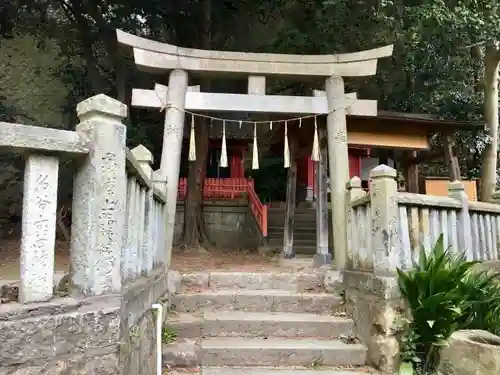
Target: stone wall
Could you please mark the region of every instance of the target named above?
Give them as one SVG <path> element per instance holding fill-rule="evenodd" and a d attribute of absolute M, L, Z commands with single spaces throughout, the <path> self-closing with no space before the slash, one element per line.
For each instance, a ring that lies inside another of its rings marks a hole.
<path fill-rule="evenodd" d="M 262 241 L 262 236 L 255 219 L 248 206 L 247 198 L 229 201 L 204 201 L 204 213 L 209 237 L 212 242 L 218 247 L 233 249 L 258 249 Z M 174 243 L 178 243 L 182 234 L 184 219 L 184 206 L 181 202 L 177 207 L 174 236 Z"/>
<path fill-rule="evenodd" d="M 159 302 L 165 306 L 163 321 L 167 311 L 168 299 L 167 288 L 168 290 L 167 274 L 163 268 L 157 270 L 154 274 L 148 278 L 143 278 L 137 280 L 129 286 L 127 286 L 122 294 L 121 317 L 121 337 L 120 356 L 121 374 L 125 375 L 152 375 L 156 373 L 156 313 L 151 308 L 152 304 Z"/>
<path fill-rule="evenodd" d="M 390 373 L 396 370 L 399 363 L 398 320 L 404 312 L 404 302 L 400 295 L 396 277 L 388 277 L 376 276 L 372 273 L 359 271 L 344 271 L 344 282 L 347 314 L 354 319 L 356 334 L 368 349 L 367 363 L 382 371 Z"/>
<path fill-rule="evenodd" d="M 27 154 L 23 184 L 21 261 L 19 286 L 11 288 L 17 295 L 0 304 L 0 375 L 29 374 L 154 375 L 156 371 L 156 315 L 151 308 L 154 303 L 167 303 L 168 287 L 167 267 L 171 246 L 165 246 L 165 232 L 166 180 L 151 169 L 152 155 L 145 147 L 139 146 L 131 150 L 125 147 L 126 128 L 120 121 L 128 115 L 126 105 L 104 95 L 97 95 L 78 104 L 77 113 L 81 121 L 73 132 L 18 124 L 3 124 L 0 128 L 0 145 Z M 59 164 L 69 156 L 75 159 L 70 255 L 71 271 L 54 289 L 53 269 L 56 246 L 55 235 L 58 196 L 56 191 L 70 181 L 60 174 Z M 60 284 L 71 297 L 62 298 Z"/>
<path fill-rule="evenodd" d="M 36 303 L 25 305 L 14 303 L 0 305 L 0 336 L 2 340 L 0 347 L 0 375 L 28 374 L 33 375 L 52 374 L 135 375 L 154 375 L 156 370 L 156 316 L 151 309 L 152 303 L 161 302 L 167 307 L 167 274 L 163 268 L 155 270 L 150 277 L 137 279 L 131 285 L 125 286 L 122 294 L 80 299 L 62 298 L 43 303 Z"/>
<path fill-rule="evenodd" d="M 23 374 L 76 374 L 94 374 L 103 375 L 119 373 L 119 357 L 121 296 L 104 296 L 78 300 L 69 298 L 55 299 L 50 302 L 26 305 L 14 303 L 0 305 L 0 335 L 2 342 L 0 349 L 0 375 Z"/>

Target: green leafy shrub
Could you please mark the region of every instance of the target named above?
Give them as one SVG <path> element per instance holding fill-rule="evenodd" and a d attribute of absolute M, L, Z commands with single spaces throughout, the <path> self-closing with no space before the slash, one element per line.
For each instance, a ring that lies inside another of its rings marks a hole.
<path fill-rule="evenodd" d="M 402 295 L 406 298 L 412 317 L 408 330 L 412 335 L 412 362 L 424 372 L 430 371 L 436 366 L 440 347 L 447 345 L 447 341 L 453 332 L 459 329 L 470 328 L 484 328 L 480 321 L 486 316 L 490 316 L 485 309 L 488 297 L 494 288 L 493 277 L 489 277 L 486 273 L 476 273 L 472 271 L 477 262 L 467 261 L 464 254 L 455 255 L 443 246 L 441 235 L 432 251 L 428 256 L 423 248 L 420 252 L 418 262 L 414 262 L 414 269 L 407 271 L 398 270 L 398 282 Z M 408 339 L 408 333 L 403 341 Z M 496 318 L 490 317 L 491 322 Z"/>
<path fill-rule="evenodd" d="M 496 335 L 500 335 L 500 283 L 499 274 L 485 271 L 475 271 L 468 274 L 461 286 L 463 295 L 467 296 L 471 299 L 470 308 L 466 313 L 466 326 L 463 328 L 472 329 L 480 329 L 488 331 Z"/>
<path fill-rule="evenodd" d="M 165 344 L 169 344 L 177 340 L 177 333 L 167 326 L 163 326 L 162 329 L 162 343 Z"/>
<path fill-rule="evenodd" d="M 428 256 L 423 248 L 420 252 L 418 262 L 414 262 L 414 269 L 407 271 L 398 270 L 398 280 L 400 291 L 406 299 L 411 312 L 412 319 L 406 323 L 405 332 L 401 340 L 403 365 L 402 370 L 406 374 L 412 374 L 415 368 L 419 374 L 431 373 L 437 364 L 440 347 L 445 346 L 452 333 L 460 329 L 482 329 L 496 334 L 500 334 L 500 285 L 498 274 L 476 270 L 475 266 L 478 262 L 467 261 L 465 254 L 455 255 L 443 246 L 441 235 L 432 251 Z"/>
<path fill-rule="evenodd" d="M 412 315 L 412 321 L 409 329 L 418 335 L 418 340 L 415 344 L 415 354 L 424 364 L 424 368 L 431 368 L 435 366 L 437 359 L 437 348 L 444 345 L 453 332 L 459 328 L 462 323 L 464 310 L 468 302 L 460 294 L 457 285 L 461 284 L 469 271 L 474 266 L 475 262 L 466 262 L 461 258 L 456 259 L 444 249 L 441 236 L 432 252 L 428 257 L 422 248 L 420 252 L 419 261 L 414 264 L 414 269 L 407 272 L 398 270 L 398 283 L 402 294 L 406 299 Z"/>

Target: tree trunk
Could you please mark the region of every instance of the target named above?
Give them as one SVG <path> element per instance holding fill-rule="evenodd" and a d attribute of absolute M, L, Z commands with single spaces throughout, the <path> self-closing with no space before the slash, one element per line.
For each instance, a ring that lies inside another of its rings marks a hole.
<path fill-rule="evenodd" d="M 284 234 L 282 256 L 286 259 L 290 259 L 295 258 L 296 252 L 293 243 L 295 220 L 296 196 L 297 167 L 296 154 L 296 149 L 297 141 L 293 132 L 289 137 L 290 166 L 287 173 L 286 200 Z"/>
<path fill-rule="evenodd" d="M 185 201 L 183 234 L 181 242 L 184 247 L 198 249 L 206 247 L 209 241 L 206 230 L 203 208 L 203 198 L 204 182 L 206 175 L 206 168 L 207 162 L 209 133 L 208 128 L 209 124 L 207 120 L 199 123 L 195 127 L 196 153 L 196 160 L 190 163 L 187 182 L 187 192 Z"/>
<path fill-rule="evenodd" d="M 500 55 L 498 49 L 494 47 L 488 47 L 485 58 L 484 89 L 484 109 L 485 127 L 491 139 L 485 148 L 482 155 L 481 178 L 480 201 L 487 202 L 492 200 L 492 195 L 496 188 L 497 168 L 498 129 L 499 124 L 498 113 L 498 79 Z"/>
<path fill-rule="evenodd" d="M 204 183 L 206 175 L 206 168 L 208 156 L 209 132 L 209 128 L 210 124 L 209 120 L 204 120 L 195 125 L 196 160 L 190 163 L 189 167 L 187 185 L 187 191 L 184 209 L 184 217 L 183 234 L 181 238 L 182 245 L 188 248 L 201 249 L 207 247 L 210 243 L 206 229 L 203 206 L 203 197 Z M 202 37 L 202 48 L 207 49 L 211 49 L 211 0 L 205 0 L 204 5 L 204 31 Z M 202 82 L 202 89 L 206 91 L 210 91 L 210 80 L 207 79 Z"/>

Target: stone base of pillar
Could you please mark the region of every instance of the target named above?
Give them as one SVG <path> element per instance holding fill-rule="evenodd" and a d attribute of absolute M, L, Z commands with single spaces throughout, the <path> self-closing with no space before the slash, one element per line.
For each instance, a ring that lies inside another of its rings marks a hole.
<path fill-rule="evenodd" d="M 307 187 L 306 190 L 306 200 L 307 202 L 311 202 L 314 201 L 314 192 L 312 187 Z"/>
<path fill-rule="evenodd" d="M 313 260 L 313 266 L 316 267 L 320 267 L 326 265 L 328 265 L 332 263 L 332 257 L 330 253 L 328 252 L 326 253 L 315 254 Z"/>
<path fill-rule="evenodd" d="M 284 259 L 291 259 L 295 258 L 295 254 L 296 255 L 294 250 L 293 247 L 283 247 L 282 254 L 281 252 L 281 257 Z"/>

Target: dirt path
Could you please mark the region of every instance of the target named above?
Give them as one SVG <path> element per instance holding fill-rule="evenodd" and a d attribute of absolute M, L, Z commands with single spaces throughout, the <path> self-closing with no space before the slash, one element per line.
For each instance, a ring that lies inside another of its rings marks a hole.
<path fill-rule="evenodd" d="M 20 272 L 20 263 L 19 259 L 20 255 L 20 240 L 12 239 L 0 239 L 0 280 L 6 281 L 4 280 L 13 281 L 19 280 Z M 69 244 L 66 242 L 58 241 L 56 245 L 55 264 L 55 272 L 63 274 L 69 272 Z"/>
<path fill-rule="evenodd" d="M 202 253 L 195 250 L 174 248 L 173 250 L 170 268 L 176 270 L 183 272 L 196 271 L 212 271 L 216 270 L 254 272 L 275 271 L 298 270 L 305 268 L 309 268 L 312 263 L 312 258 L 298 259 L 290 262 L 286 265 L 280 264 L 279 257 L 269 258 L 259 254 L 254 251 L 212 249 L 207 252 Z"/>
<path fill-rule="evenodd" d="M 253 251 L 212 249 L 207 252 L 200 252 L 196 250 L 174 248 L 171 261 L 171 268 L 177 270 L 185 272 L 194 271 L 220 270 L 233 271 L 241 271 L 252 272 L 285 270 L 287 267 L 280 266 L 279 260 L 268 258 Z M 10 239 L 0 239 L 0 280 L 5 281 L 14 281 L 19 280 L 19 270 L 20 240 Z M 69 272 L 69 244 L 59 240 L 56 246 L 55 265 L 55 273 L 62 274 Z"/>

